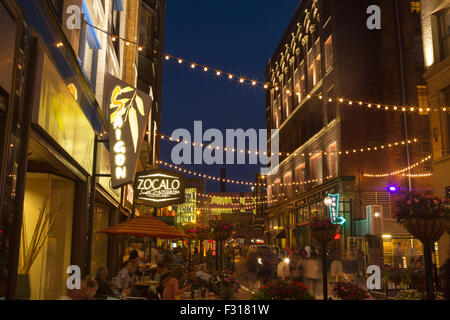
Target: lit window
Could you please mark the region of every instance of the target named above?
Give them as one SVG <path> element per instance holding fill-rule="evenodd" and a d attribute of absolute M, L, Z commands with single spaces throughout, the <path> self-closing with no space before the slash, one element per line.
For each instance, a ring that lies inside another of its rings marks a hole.
<path fill-rule="evenodd" d="M 327 40 L 326 39 L 325 46 L 325 64 L 326 72 L 333 64 L 333 57 L 332 42 L 332 38 L 331 34 Z"/>
<path fill-rule="evenodd" d="M 428 108 L 429 104 L 428 103 L 428 93 L 427 86 L 423 85 L 419 85 L 417 86 L 418 100 L 418 106 L 422 108 Z"/>
<path fill-rule="evenodd" d="M 283 181 L 285 193 L 285 197 L 288 198 L 290 198 L 292 195 L 292 175 L 293 174 L 289 173 L 288 174 L 284 176 Z"/>
<path fill-rule="evenodd" d="M 320 39 L 316 41 L 315 46 L 315 85 L 321 78 L 321 52 Z"/>
<path fill-rule="evenodd" d="M 411 11 L 412 13 L 417 12 L 415 13 L 420 13 L 420 1 L 411 1 Z"/>
<path fill-rule="evenodd" d="M 319 152 L 311 157 L 310 160 L 310 179 L 314 181 L 313 185 L 316 184 L 322 184 L 323 182 L 322 157 L 322 152 Z"/>
<path fill-rule="evenodd" d="M 337 147 L 337 143 L 335 142 L 331 144 L 330 144 L 328 148 L 328 165 L 329 175 L 333 177 L 337 176 L 338 166 Z"/>
<path fill-rule="evenodd" d="M 305 177 L 305 163 L 303 163 L 295 169 L 295 176 L 297 184 L 296 189 L 299 193 L 301 193 L 305 191 L 304 185 Z"/>

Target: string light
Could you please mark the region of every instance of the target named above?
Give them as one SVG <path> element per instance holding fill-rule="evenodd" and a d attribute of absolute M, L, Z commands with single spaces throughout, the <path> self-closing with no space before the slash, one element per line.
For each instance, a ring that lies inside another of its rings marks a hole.
<path fill-rule="evenodd" d="M 197 66 L 202 67 L 204 71 L 212 70 L 219 76 L 223 73 L 228 74 L 229 79 L 238 78 L 241 83 L 247 83 L 253 87 L 259 85 L 265 89 L 274 89 L 279 92 L 279 87 L 273 87 L 264 82 L 239 76 L 235 74 L 229 73 L 191 61 L 168 54 L 165 54 L 165 60 L 169 61 L 173 58 L 177 60 L 179 64 L 188 63 L 195 68 Z M 422 108 L 414 106 L 403 106 L 380 104 L 351 99 L 339 98 L 335 97 L 331 97 L 327 100 L 330 102 L 337 101 L 346 105 L 351 106 L 354 104 L 358 104 L 360 106 L 366 106 L 371 109 L 373 105 L 377 105 L 377 110 L 408 112 L 417 112 L 423 115 L 425 110 Z M 136 41 L 132 41 L 128 39 L 122 38 L 91 24 L 86 21 L 86 24 L 106 34 L 111 36 L 112 41 L 121 40 L 125 42 L 127 47 L 132 44 L 142 51 L 145 47 L 139 45 Z M 446 112 L 450 111 L 449 106 L 442 106 L 444 107 L 432 108 L 426 108 L 426 112 L 437 112 L 439 111 Z M 314 93 L 306 96 L 307 99 L 311 99 L 313 95 L 319 97 L 322 95 Z M 285 91 L 290 95 L 290 89 Z M 62 46 L 61 42 L 56 45 L 58 46 Z M 301 95 L 299 91 L 294 94 Z"/>
<path fill-rule="evenodd" d="M 267 185 L 273 187 L 278 186 L 276 187 L 290 186 L 294 186 L 307 185 L 307 184 L 323 182 L 323 181 L 332 179 L 336 177 L 338 177 L 334 175 L 330 175 L 322 179 L 313 179 L 304 181 L 285 183 L 274 183 Z"/>
<path fill-rule="evenodd" d="M 235 184 L 242 185 L 255 186 L 256 184 L 252 182 L 236 180 L 230 179 L 220 178 L 213 176 L 208 175 L 185 169 L 183 169 L 173 164 L 168 163 L 163 161 L 158 161 L 156 162 L 167 167 L 172 168 L 181 172 L 191 175 L 202 177 L 206 179 L 214 181 L 218 181 Z"/>
<path fill-rule="evenodd" d="M 411 139 L 384 144 L 373 147 L 357 147 L 350 149 L 342 151 L 334 151 L 324 152 L 324 155 L 330 154 L 349 155 L 349 154 L 362 153 L 372 151 L 377 151 L 394 147 L 409 144 L 417 143 L 419 141 L 415 138 L 411 138 Z M 226 152 L 231 152 L 235 153 L 238 152 L 236 149 L 228 149 L 225 147 L 215 146 L 216 150 L 222 150 Z M 174 142 L 176 140 L 170 136 L 162 134 L 159 134 L 162 140 L 166 139 L 166 140 Z M 260 154 L 260 152 L 251 150 L 245 150 L 245 153 L 258 155 Z M 279 152 L 279 156 L 288 156 L 292 155 L 292 153 L 284 152 Z M 185 140 L 185 144 L 189 143 L 193 146 L 195 146 L 195 142 L 192 142 Z M 301 153 L 303 157 L 307 155 L 305 153 Z M 239 153 L 244 153 L 240 148 Z M 295 155 L 300 155 L 300 153 L 293 153 Z M 263 152 L 264 156 L 268 152 Z M 211 146 L 208 147 L 211 149 Z"/>
<path fill-rule="evenodd" d="M 416 163 L 407 167 L 390 173 L 382 174 L 364 174 L 362 175 L 366 177 L 377 178 L 381 178 L 391 176 L 398 175 L 410 170 L 431 159 L 431 156 L 429 156 Z"/>
<path fill-rule="evenodd" d="M 424 177 L 429 177 L 433 175 L 433 173 L 422 173 L 420 174 L 402 174 L 402 176 L 407 177 L 417 178 Z"/>

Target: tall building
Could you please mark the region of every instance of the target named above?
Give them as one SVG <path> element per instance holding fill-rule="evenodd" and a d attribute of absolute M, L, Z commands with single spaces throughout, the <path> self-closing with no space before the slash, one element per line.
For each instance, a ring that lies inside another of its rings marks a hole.
<path fill-rule="evenodd" d="M 406 253 L 410 246 L 420 246 L 394 218 L 390 190 L 412 190 L 425 191 L 431 189 L 431 178 L 394 175 L 380 178 L 369 175 L 389 173 L 409 167 L 418 162 L 412 170 L 404 170 L 405 174 L 430 173 L 429 163 L 420 161 L 430 154 L 426 85 L 423 79 L 423 54 L 421 48 L 420 14 L 415 1 L 394 1 L 308 0 L 301 1 L 266 69 L 267 94 L 266 99 L 267 129 L 279 129 L 281 159 L 277 174 L 267 175 L 269 207 L 266 211 L 267 241 L 283 246 L 302 246 L 313 243 L 308 229 L 312 216 L 330 216 L 329 210 L 324 204 L 324 198 L 331 194 L 340 194 L 340 214 L 346 221 L 343 225 L 344 234 L 337 246 L 341 252 L 349 252 L 350 247 L 356 244 L 365 251 L 367 247 L 367 236 L 372 235 L 378 237 L 378 247 L 383 243 L 385 263 L 391 263 L 393 244 L 400 242 Z M 377 4 L 381 10 L 381 30 L 367 28 L 367 7 Z M 420 106 L 425 111 L 420 113 L 385 110 L 385 106 Z M 357 102 L 372 102 L 371 108 Z M 378 262 L 379 257 L 368 256 Z"/>
<path fill-rule="evenodd" d="M 429 102 L 431 107 L 438 108 L 446 107 L 450 106 L 450 1 L 426 0 L 421 0 L 421 13 L 423 46 L 426 70 L 424 77 L 428 85 Z M 430 131 L 431 129 L 433 164 L 432 162 L 433 176 L 433 190 L 436 196 L 449 199 L 450 197 L 450 113 L 439 112 L 430 114 Z M 447 232 L 441 239 L 438 246 L 445 249 L 449 244 L 449 233 Z M 446 257 L 445 252 L 441 249 L 439 259 L 441 261 L 445 261 Z"/>
<path fill-rule="evenodd" d="M 160 149 L 160 142 L 159 135 L 161 131 L 162 86 L 163 80 L 163 59 L 166 0 L 141 0 L 139 14 L 139 43 L 143 49 L 139 52 L 138 61 L 138 67 L 137 88 L 148 93 L 153 97 L 153 101 L 147 137 L 144 149 L 148 154 L 147 166 L 156 167 L 156 164 L 159 159 Z"/>
<path fill-rule="evenodd" d="M 135 88 L 138 84 L 139 66 L 138 21 L 141 0 L 48 0 L 38 1 L 16 0 L 0 0 L 0 33 L 4 48 L 0 56 L 0 120 L 1 124 L 0 147 L 0 202 L 1 206 L 0 227 L 0 267 L 2 274 L 0 285 L 0 297 L 28 299 L 57 299 L 66 292 L 67 268 L 71 265 L 80 266 L 81 276 L 94 275 L 99 267 L 107 266 L 113 275 L 121 265 L 120 252 L 124 251 L 126 243 L 96 232 L 130 217 L 133 204 L 133 188 L 129 185 L 116 189 L 111 188 L 111 168 L 109 147 L 105 142 L 108 137 L 108 97 L 103 96 L 109 75 Z M 144 92 L 150 95 L 150 88 L 156 84 L 152 81 Z M 144 147 L 140 158 L 146 158 Z M 33 237 L 35 230 L 40 237 Z M 146 167 L 140 162 L 139 169 Z"/>

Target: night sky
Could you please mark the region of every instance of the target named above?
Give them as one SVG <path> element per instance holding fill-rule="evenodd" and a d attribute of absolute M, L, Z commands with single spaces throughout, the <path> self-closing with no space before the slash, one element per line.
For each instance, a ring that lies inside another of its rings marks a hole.
<path fill-rule="evenodd" d="M 167 0 L 165 36 L 165 52 L 172 55 L 255 80 L 264 81 L 264 68 L 275 50 L 300 0 L 271 1 L 267 0 L 204 0 L 182 1 Z M 242 85 L 235 79 L 231 80 L 222 75 L 219 80 L 213 72 L 205 73 L 202 69 L 191 70 L 188 64 L 180 65 L 173 59 L 164 63 L 164 72 L 161 134 L 171 134 L 176 128 L 186 128 L 193 134 L 194 121 L 203 120 L 203 131 L 212 128 L 220 129 L 225 137 L 225 129 L 265 129 L 265 93 L 261 87 L 254 88 L 247 85 Z M 254 182 L 255 172 L 259 172 L 260 165 L 227 165 L 227 178 Z M 220 177 L 220 166 L 210 166 L 205 165 L 183 165 L 184 168 Z M 161 160 L 170 162 L 170 154 L 175 142 L 161 141 Z M 249 186 L 227 184 L 227 191 L 251 191 Z M 207 183 L 207 192 L 220 192 L 220 183 L 212 181 Z"/>

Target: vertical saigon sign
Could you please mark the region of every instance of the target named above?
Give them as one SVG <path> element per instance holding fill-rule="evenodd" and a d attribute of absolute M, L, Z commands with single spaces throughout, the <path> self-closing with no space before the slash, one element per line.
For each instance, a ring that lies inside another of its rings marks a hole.
<path fill-rule="evenodd" d="M 111 187 L 115 189 L 133 182 L 135 175 L 142 145 L 148 122 L 152 102 L 152 98 L 148 95 L 130 86 L 121 80 L 106 73 L 105 82 L 105 108 L 107 111 L 107 116 L 109 128 L 110 160 L 111 160 Z"/>

